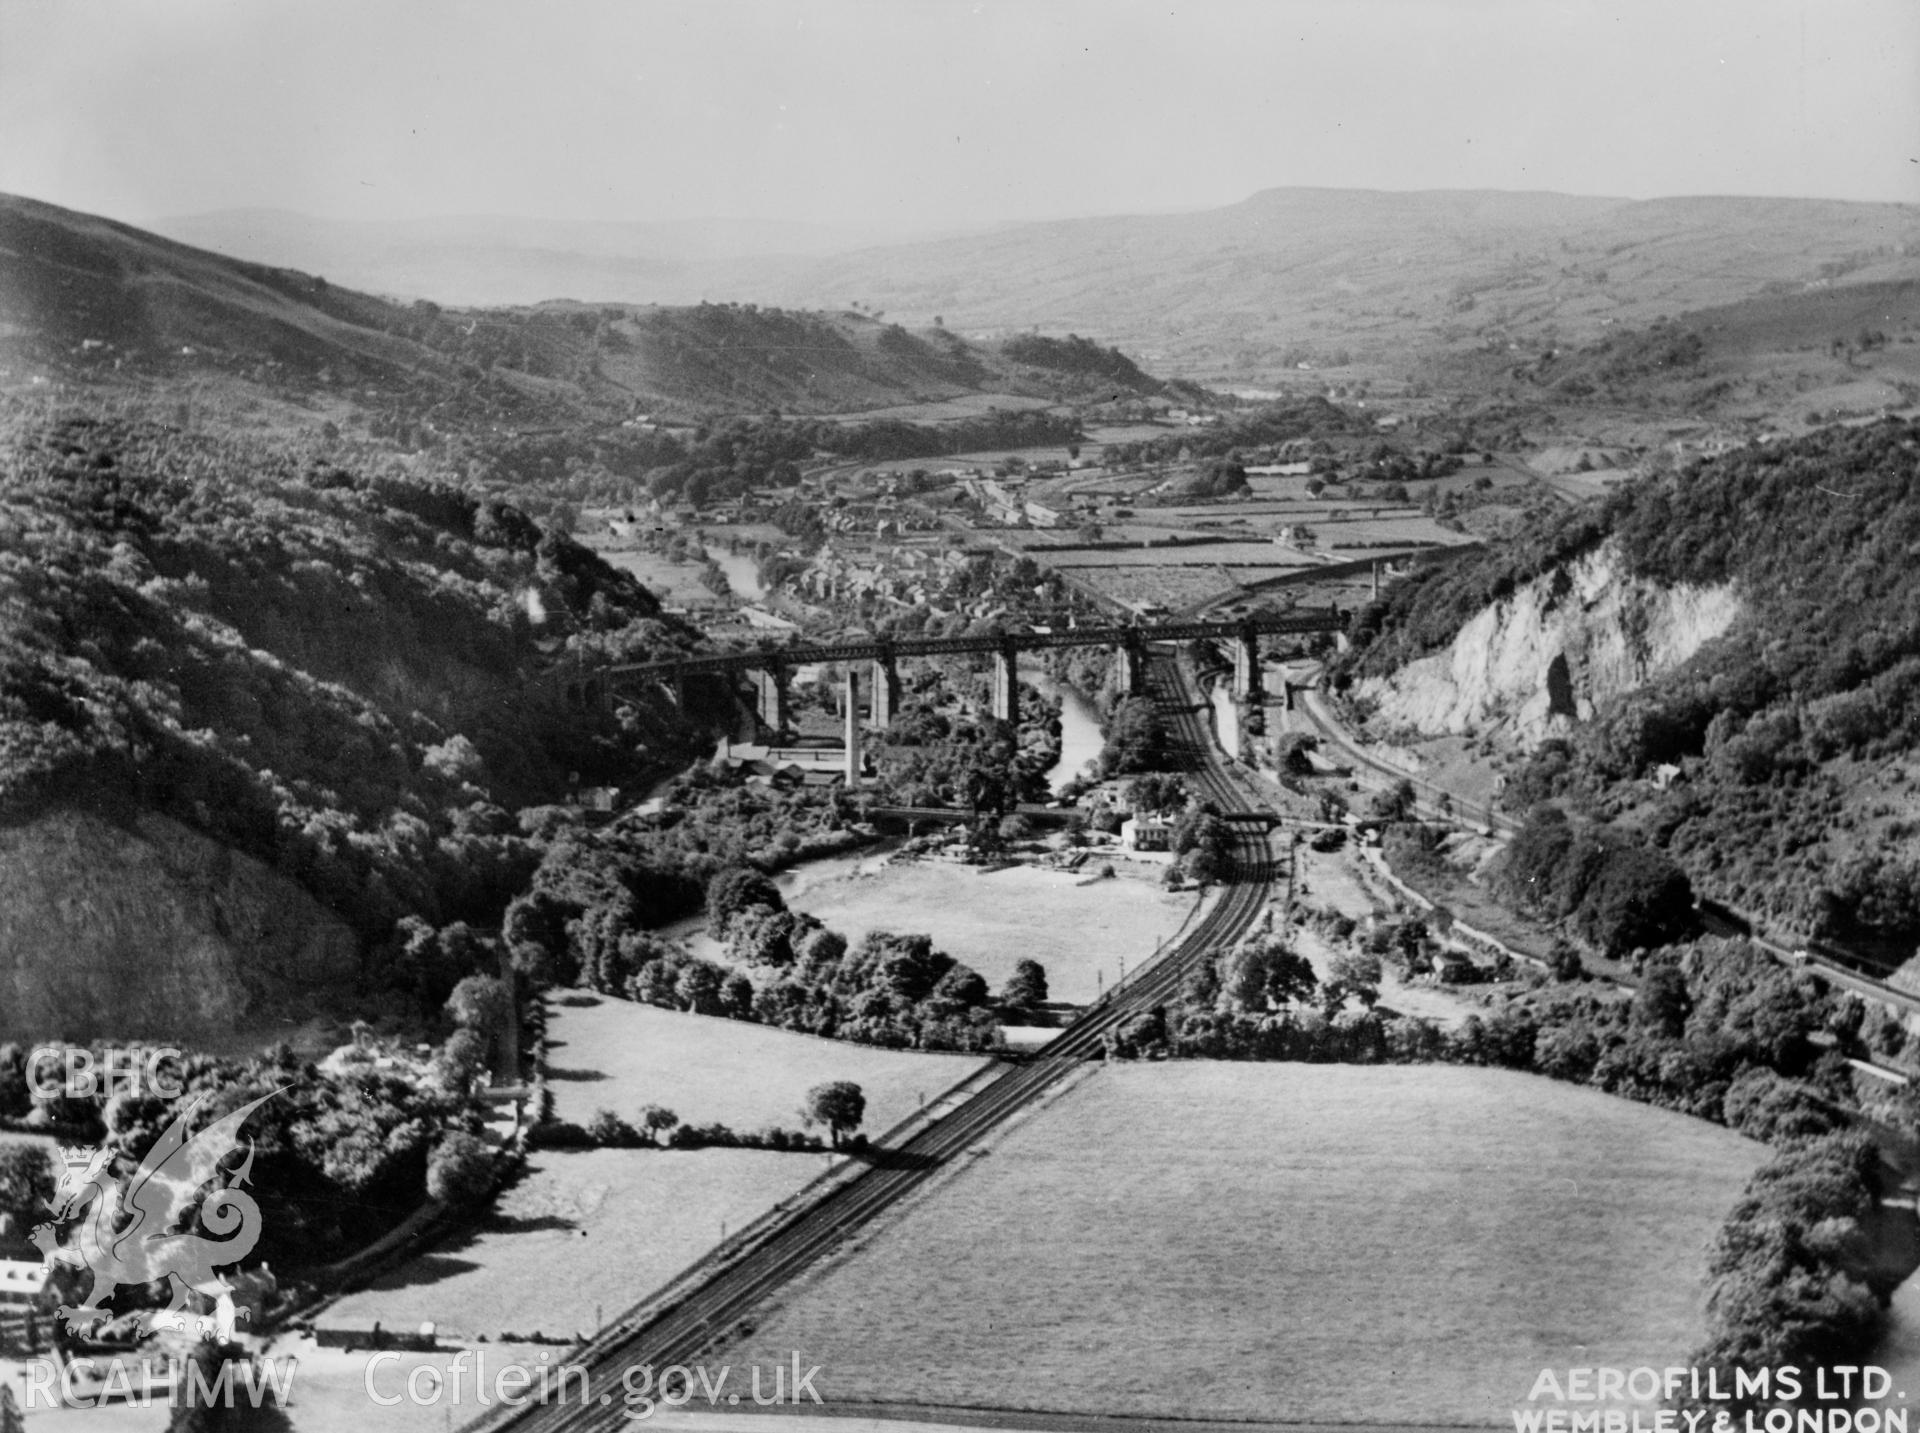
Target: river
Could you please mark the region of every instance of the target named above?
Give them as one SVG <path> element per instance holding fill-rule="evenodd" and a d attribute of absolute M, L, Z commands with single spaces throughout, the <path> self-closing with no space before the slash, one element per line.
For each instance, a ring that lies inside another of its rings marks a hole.
<path fill-rule="evenodd" d="M 1093 704 L 1077 691 L 1058 682 L 1037 665 L 1022 664 L 1020 678 L 1049 698 L 1058 697 L 1061 703 L 1061 755 L 1047 773 L 1050 790 L 1056 794 L 1070 781 L 1083 774 L 1103 749 L 1104 741 Z"/>
<path fill-rule="evenodd" d="M 707 555 L 719 565 L 736 595 L 756 602 L 766 597 L 766 591 L 758 579 L 756 561 L 750 553 L 730 553 L 719 543 L 706 546 Z"/>

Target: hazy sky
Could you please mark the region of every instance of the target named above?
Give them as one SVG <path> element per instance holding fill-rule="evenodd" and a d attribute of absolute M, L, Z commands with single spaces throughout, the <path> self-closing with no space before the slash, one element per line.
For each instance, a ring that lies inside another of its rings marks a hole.
<path fill-rule="evenodd" d="M 782 217 L 910 229 L 1019 218 L 1207 207 L 1287 183 L 1404 189 L 1482 187 L 1631 195 L 1739 193 L 1920 200 L 1920 3 L 1904 0 L 1240 0 L 1149 4 L 1126 0 L 793 0 L 789 3 L 345 0 L 0 0 L 0 189 L 136 221 L 230 207 L 271 206 L 342 218 L 494 213 L 580 218 Z"/>

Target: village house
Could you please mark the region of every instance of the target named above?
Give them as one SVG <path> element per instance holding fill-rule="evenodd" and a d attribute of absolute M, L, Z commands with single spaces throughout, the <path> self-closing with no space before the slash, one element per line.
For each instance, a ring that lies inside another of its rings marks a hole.
<path fill-rule="evenodd" d="M 51 1310 L 58 1301 L 51 1284 L 52 1272 L 38 1256 L 30 1260 L 25 1258 L 0 1258 L 0 1319 L 7 1319 L 27 1311 L 44 1312 Z M 20 1251 L 36 1253 L 31 1247 L 22 1243 Z"/>
<path fill-rule="evenodd" d="M 1138 813 L 1122 821 L 1119 834 L 1123 848 L 1138 851 L 1168 851 L 1172 846 L 1174 823 L 1169 817 L 1148 813 Z"/>

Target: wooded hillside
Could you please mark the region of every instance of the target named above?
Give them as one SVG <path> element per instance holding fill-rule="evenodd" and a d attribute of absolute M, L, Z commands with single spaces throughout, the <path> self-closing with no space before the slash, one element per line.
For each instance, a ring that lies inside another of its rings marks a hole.
<path fill-rule="evenodd" d="M 1635 823 L 1679 860 L 1699 890 L 1812 934 L 1862 943 L 1894 958 L 1920 936 L 1920 869 L 1909 840 L 1920 828 L 1914 755 L 1920 719 L 1920 424 L 1890 419 L 1870 426 L 1828 428 L 1794 442 L 1750 447 L 1618 490 L 1607 500 L 1570 512 L 1542 512 L 1513 542 L 1409 578 L 1365 614 L 1343 675 L 1384 671 L 1444 645 L 1474 613 L 1612 536 L 1632 575 L 1668 584 L 1733 584 L 1746 612 L 1733 629 L 1675 670 L 1608 705 L 1569 740 L 1544 743 L 1504 799 L 1517 812 L 1551 796 Z M 1681 776 L 1662 791 L 1651 779 L 1662 764 L 1680 766 Z"/>
<path fill-rule="evenodd" d="M 639 583 L 509 506 L 380 473 L 348 471 L 297 450 L 152 426 L 14 413 L 0 441 L 0 811 L 16 823 L 58 804 L 166 814 L 293 877 L 368 938 L 385 937 L 399 913 L 493 921 L 534 860 L 509 810 L 563 798 L 571 782 L 624 784 L 686 757 L 692 732 L 670 705 L 627 707 L 618 718 L 569 711 L 547 673 L 576 653 L 663 654 L 694 642 Z"/>

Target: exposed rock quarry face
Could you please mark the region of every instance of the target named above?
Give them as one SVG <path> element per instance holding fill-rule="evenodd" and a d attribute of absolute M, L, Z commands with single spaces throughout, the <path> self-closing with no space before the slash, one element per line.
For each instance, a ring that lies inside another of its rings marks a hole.
<path fill-rule="evenodd" d="M 0 832 L 0 1039 L 175 1038 L 231 1033 L 235 1026 L 304 1006 L 303 998 L 346 987 L 359 975 L 355 939 L 344 923 L 297 886 L 259 862 L 158 815 L 144 814 L 123 825 L 84 811 L 60 810 Z"/>
<path fill-rule="evenodd" d="M 1597 706 L 1685 661 L 1706 643 L 1728 631 L 1741 607 L 1730 586 L 1670 588 L 1625 576 L 1617 550 L 1611 542 L 1480 612 L 1462 628 L 1450 648 L 1410 663 L 1389 677 L 1362 681 L 1357 694 L 1378 702 L 1380 721 L 1389 728 L 1412 728 L 1426 735 L 1474 735 L 1495 731 L 1529 745 L 1591 717 Z"/>

